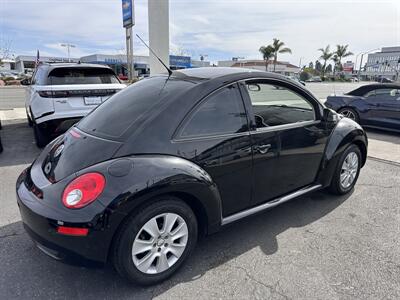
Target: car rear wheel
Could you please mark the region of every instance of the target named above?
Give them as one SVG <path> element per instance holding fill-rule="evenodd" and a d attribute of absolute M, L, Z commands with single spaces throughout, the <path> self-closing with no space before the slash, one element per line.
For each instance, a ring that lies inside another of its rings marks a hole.
<path fill-rule="evenodd" d="M 47 145 L 49 141 L 49 138 L 44 130 L 40 128 L 39 127 L 36 123 L 33 123 L 34 136 L 35 140 L 36 143 L 39 148 L 41 148 Z"/>
<path fill-rule="evenodd" d="M 347 193 L 352 190 L 358 178 L 361 166 L 361 154 L 360 150 L 356 145 L 352 144 L 343 152 L 337 165 L 331 184 L 329 188 L 332 193 L 341 195 Z"/>
<path fill-rule="evenodd" d="M 139 209 L 126 221 L 117 235 L 114 242 L 112 257 L 115 268 L 122 276 L 135 283 L 143 285 L 148 285 L 155 284 L 164 280 L 171 276 L 182 264 L 185 260 L 192 252 L 196 244 L 198 231 L 196 218 L 190 207 L 175 197 L 163 197 L 157 199 L 152 204 Z"/>
<path fill-rule="evenodd" d="M 350 119 L 351 119 L 356 122 L 359 123 L 359 119 L 358 115 L 356 111 L 350 108 L 344 108 L 338 111 L 338 112 L 344 116 Z"/>

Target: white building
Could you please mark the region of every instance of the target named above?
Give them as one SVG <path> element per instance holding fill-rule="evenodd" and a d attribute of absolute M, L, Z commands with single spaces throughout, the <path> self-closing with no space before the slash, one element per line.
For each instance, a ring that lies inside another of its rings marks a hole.
<path fill-rule="evenodd" d="M 400 46 L 396 47 L 383 47 L 380 52 L 368 54 L 368 58 L 365 69 L 366 70 L 362 69 L 361 76 L 366 79 L 378 79 L 383 77 L 388 79 L 396 80 L 400 71 Z"/>
<path fill-rule="evenodd" d="M 219 61 L 218 64 L 219 67 L 238 67 L 258 70 L 262 71 L 266 71 L 266 64 L 264 60 L 232 60 L 228 61 Z M 275 72 L 287 76 L 297 74 L 302 70 L 298 67 L 289 63 L 290 62 L 276 61 Z M 272 72 L 274 71 L 274 64 L 271 59 L 268 63 L 268 67 L 267 71 Z"/>
<path fill-rule="evenodd" d="M 71 58 L 70 62 L 76 62 L 101 64 L 110 66 L 116 73 L 125 75 L 127 72 L 127 57 L 123 54 L 114 55 L 104 54 L 94 54 L 78 58 Z M 171 69 L 175 70 L 176 69 L 203 67 L 211 66 L 209 61 L 203 61 L 193 60 L 188 56 L 184 56 L 170 55 L 169 58 Z M 36 56 L 17 56 L 15 63 L 15 69 L 20 72 L 26 73 L 29 72 L 33 72 L 34 68 L 35 68 Z M 149 73 L 149 56 L 133 56 L 133 62 L 136 76 Z M 62 57 L 48 57 L 40 56 L 40 62 L 68 62 L 68 58 Z"/>
<path fill-rule="evenodd" d="M 10 71 L 15 70 L 15 60 L 11 59 L 2 59 L 1 62 L 0 67 L 0 71 Z"/>

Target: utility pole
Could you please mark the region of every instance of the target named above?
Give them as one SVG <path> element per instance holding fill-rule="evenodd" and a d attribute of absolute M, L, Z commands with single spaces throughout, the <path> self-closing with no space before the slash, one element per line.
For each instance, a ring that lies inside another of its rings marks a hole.
<path fill-rule="evenodd" d="M 61 47 L 65 47 L 67 48 L 68 58 L 68 62 L 70 62 L 70 48 L 76 48 L 76 45 L 75 45 L 68 43 L 63 43 L 62 42 Z"/>

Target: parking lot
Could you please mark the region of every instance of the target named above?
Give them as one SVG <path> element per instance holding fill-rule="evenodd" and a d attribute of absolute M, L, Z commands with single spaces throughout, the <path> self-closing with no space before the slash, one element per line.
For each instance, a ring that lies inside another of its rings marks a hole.
<path fill-rule="evenodd" d="M 0 88 L 0 118 L 4 126 L 0 133 L 5 149 L 0 158 L 0 299 L 21 299 L 40 298 L 63 299 L 67 298 L 84 299 L 145 299 L 149 298 L 214 299 L 224 298 L 247 299 L 400 299 L 400 208 L 399 204 L 400 184 L 400 135 L 392 133 L 368 130 L 369 144 L 369 157 L 354 191 L 346 196 L 338 197 L 319 192 L 304 196 L 261 214 L 236 223 L 221 232 L 201 240 L 193 257 L 173 278 L 157 286 L 144 288 L 131 285 L 124 280 L 109 266 L 102 268 L 88 268 L 66 265 L 51 259 L 37 249 L 23 230 L 16 203 L 14 186 L 17 176 L 36 156 L 40 150 L 35 146 L 32 131 L 25 120 L 23 88 Z M 334 84 L 316 83 L 306 85 L 321 100 L 333 92 L 342 93 L 355 88 L 358 84 Z"/>

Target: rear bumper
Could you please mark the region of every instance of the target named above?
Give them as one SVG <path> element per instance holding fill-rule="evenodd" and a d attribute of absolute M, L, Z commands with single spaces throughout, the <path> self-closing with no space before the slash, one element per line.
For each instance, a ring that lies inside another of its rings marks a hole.
<path fill-rule="evenodd" d="M 26 231 L 39 248 L 48 255 L 58 260 L 62 260 L 66 262 L 89 265 L 106 263 L 109 245 L 111 240 L 110 233 L 102 228 L 97 228 L 90 223 L 69 223 L 63 225 L 73 227 L 84 227 L 89 228 L 89 232 L 87 236 L 70 236 L 57 233 L 57 227 L 63 222 L 50 217 L 53 209 L 42 203 L 43 200 L 38 198 L 28 190 L 24 183 L 24 172 L 17 181 L 17 200 L 23 224 Z"/>

